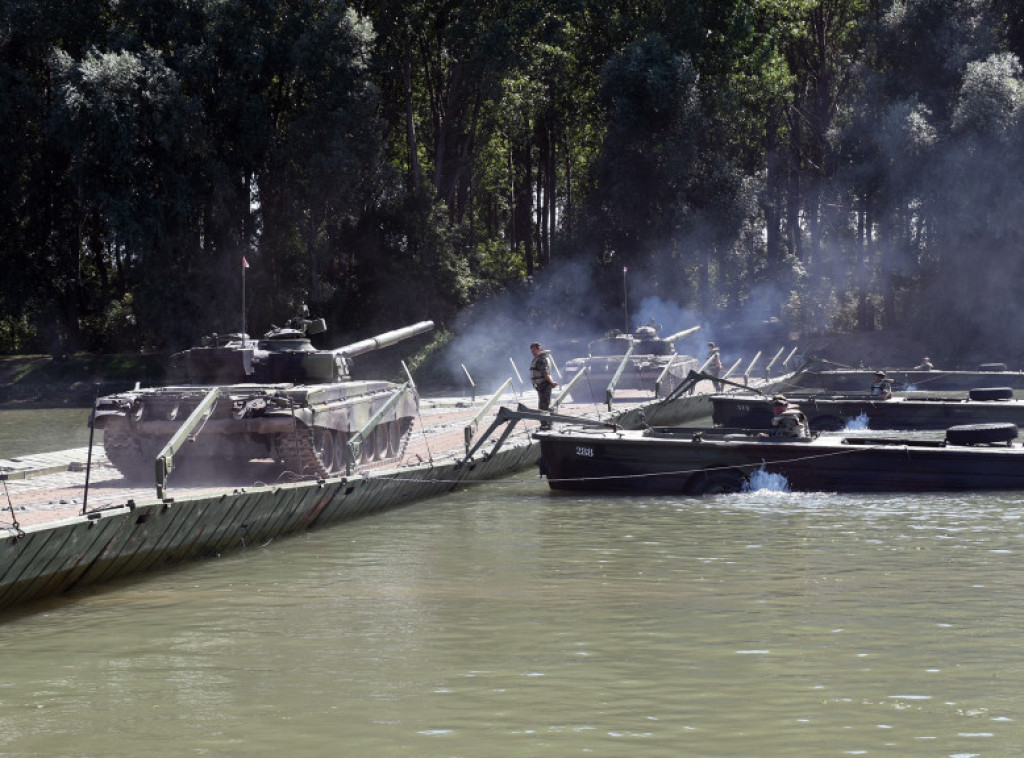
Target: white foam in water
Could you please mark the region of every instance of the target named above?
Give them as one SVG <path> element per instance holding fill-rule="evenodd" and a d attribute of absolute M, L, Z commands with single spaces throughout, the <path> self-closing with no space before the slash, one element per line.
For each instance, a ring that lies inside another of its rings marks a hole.
<path fill-rule="evenodd" d="M 790 492 L 788 481 L 783 475 L 769 472 L 765 470 L 764 465 L 761 468 L 751 474 L 743 489 L 744 492 L 766 491 L 783 492 Z"/>
<path fill-rule="evenodd" d="M 845 427 L 845 431 L 859 431 L 868 429 L 869 419 L 866 414 L 862 412 L 859 416 L 849 419 Z"/>

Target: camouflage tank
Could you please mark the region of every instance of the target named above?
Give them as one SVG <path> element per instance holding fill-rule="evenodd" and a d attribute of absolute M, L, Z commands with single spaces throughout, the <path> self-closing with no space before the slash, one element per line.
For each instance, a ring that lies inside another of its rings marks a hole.
<path fill-rule="evenodd" d="M 198 346 L 172 356 L 172 375 L 183 384 L 128 391 L 99 398 L 94 412 L 95 428 L 103 430 L 103 445 L 109 461 L 130 481 L 152 481 L 156 473 L 158 491 L 172 464 L 156 457 L 170 444 L 180 460 L 203 459 L 225 464 L 272 458 L 300 476 L 323 477 L 345 472 L 350 465 L 381 462 L 399 458 L 410 435 L 419 400 L 412 386 L 377 380 L 352 380 L 350 372 L 352 358 L 431 330 L 434 322 L 425 321 L 331 350 L 316 350 L 308 337 L 327 330 L 322 318 L 313 320 L 300 316 L 254 340 L 242 333 L 208 336 Z M 366 439 L 357 439 L 358 459 L 349 460 L 349 441 L 378 413 L 383 414 Z"/>
<path fill-rule="evenodd" d="M 605 402 L 607 389 L 627 354 L 626 363 L 615 385 L 616 390 L 635 390 L 655 392 L 657 382 L 661 378 L 660 393 L 663 397 L 685 379 L 689 372 L 699 368 L 699 361 L 694 357 L 677 353 L 675 342 L 700 330 L 700 325 L 683 330 L 664 338 L 659 337 L 657 326 L 651 324 L 638 327 L 631 335 L 616 329 L 609 332 L 602 338 L 590 342 L 588 346 L 589 356 L 569 360 L 565 365 L 565 382 L 571 382 L 581 370 L 587 369 L 587 375 L 581 378 L 572 389 L 572 397 L 579 402 Z"/>

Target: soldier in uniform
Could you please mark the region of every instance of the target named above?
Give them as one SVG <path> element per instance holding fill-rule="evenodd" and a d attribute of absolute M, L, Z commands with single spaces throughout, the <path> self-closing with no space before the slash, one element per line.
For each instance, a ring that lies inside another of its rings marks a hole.
<path fill-rule="evenodd" d="M 708 342 L 708 353 L 706 361 L 706 373 L 716 378 L 720 376 L 723 366 L 720 355 L 720 351 L 714 342 Z M 713 381 L 716 392 L 721 392 L 724 386 L 723 382 L 716 380 Z"/>
<path fill-rule="evenodd" d="M 531 381 L 538 394 L 538 409 L 542 411 L 549 411 L 552 389 L 558 385 L 551 376 L 551 361 L 550 352 L 542 349 L 540 342 L 533 342 L 530 347 L 533 357 L 530 367 Z M 542 424 L 542 428 L 550 428 L 550 424 Z"/>
<path fill-rule="evenodd" d="M 874 398 L 884 400 L 890 399 L 892 395 L 892 384 L 890 378 L 889 380 L 884 371 L 876 371 L 874 375 L 875 380 L 871 387 L 870 395 Z"/>
<path fill-rule="evenodd" d="M 773 412 L 771 436 L 794 438 L 809 438 L 809 426 L 805 415 L 794 405 L 790 405 L 786 397 L 779 395 L 772 397 L 771 404 Z"/>
<path fill-rule="evenodd" d="M 924 370 L 929 371 L 936 370 L 933 364 L 928 356 L 924 356 L 921 363 L 913 368 L 916 370 Z"/>

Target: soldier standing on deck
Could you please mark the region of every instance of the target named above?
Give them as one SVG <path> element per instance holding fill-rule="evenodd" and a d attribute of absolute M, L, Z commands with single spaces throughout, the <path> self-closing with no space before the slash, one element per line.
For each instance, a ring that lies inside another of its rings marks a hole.
<path fill-rule="evenodd" d="M 540 342 L 533 342 L 530 347 L 533 357 L 530 368 L 531 381 L 538 394 L 538 409 L 542 411 L 549 411 L 552 389 L 558 385 L 551 376 L 551 363 L 550 352 L 542 349 Z M 550 424 L 542 424 L 542 428 L 550 428 Z"/>
<path fill-rule="evenodd" d="M 935 369 L 934 365 L 928 356 L 924 356 L 921 363 L 915 366 L 914 369 L 917 370 L 933 371 Z"/>
<path fill-rule="evenodd" d="M 720 351 L 714 342 L 709 342 L 707 346 L 708 350 L 706 365 L 706 373 L 714 377 L 713 381 L 715 392 L 721 392 L 724 386 L 723 382 L 717 380 L 723 369 L 723 365 L 721 360 Z"/>

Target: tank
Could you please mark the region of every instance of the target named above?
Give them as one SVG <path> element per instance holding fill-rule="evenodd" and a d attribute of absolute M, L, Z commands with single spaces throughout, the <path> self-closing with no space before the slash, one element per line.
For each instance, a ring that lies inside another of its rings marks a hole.
<path fill-rule="evenodd" d="M 418 397 L 413 387 L 380 380 L 356 380 L 351 377 L 352 358 L 432 330 L 433 322 L 425 321 L 331 350 L 315 350 L 309 336 L 326 331 L 324 320 L 299 316 L 255 339 L 241 333 L 205 336 L 200 345 L 171 356 L 173 385 L 138 389 L 98 398 L 93 416 L 96 429 L 102 429 L 106 456 L 125 478 L 134 482 L 157 481 L 158 491 L 172 466 L 156 459 L 171 442 L 177 461 L 204 460 L 221 466 L 272 457 L 300 477 L 324 477 L 344 472 L 353 464 L 366 465 L 400 458 L 418 410 Z M 358 459 L 350 460 L 348 443 L 369 421 L 383 411 L 378 423 L 358 446 Z"/>
<path fill-rule="evenodd" d="M 573 388 L 571 394 L 579 402 L 605 402 L 607 389 L 627 353 L 631 352 L 615 386 L 616 390 L 635 390 L 655 392 L 660 378 L 660 395 L 666 395 L 687 377 L 690 370 L 697 370 L 700 364 L 696 358 L 678 353 L 674 342 L 700 330 L 700 326 L 691 327 L 663 338 L 658 335 L 660 327 L 650 324 L 637 327 L 631 335 L 614 329 L 588 345 L 589 356 L 569 360 L 565 365 L 565 382 L 571 382 L 582 369 L 588 369 L 587 375 L 581 378 Z"/>

